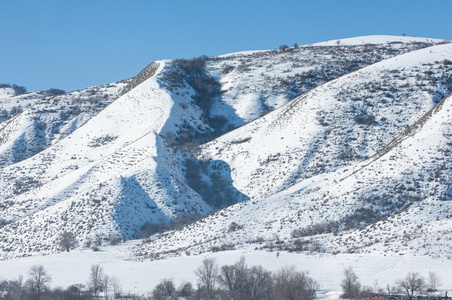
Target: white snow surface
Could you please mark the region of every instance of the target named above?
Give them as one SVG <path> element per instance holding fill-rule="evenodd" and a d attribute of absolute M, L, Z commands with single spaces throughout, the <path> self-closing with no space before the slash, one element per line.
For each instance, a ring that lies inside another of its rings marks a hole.
<path fill-rule="evenodd" d="M 0 100 L 2 100 L 6 98 L 9 98 L 15 96 L 15 94 L 14 89 L 10 88 L 0 88 Z"/>
<path fill-rule="evenodd" d="M 2 110 L 9 112 L 16 107 L 20 107 L 24 112 L 14 115 L 8 115 L 8 119 L 0 123 L 0 166 L 4 166 L 19 162 L 34 155 L 65 137 L 82 125 L 115 99 L 128 81 L 123 81 L 102 86 L 93 87 L 56 96 L 48 96 L 43 92 L 25 94 L 1 100 Z"/>
<path fill-rule="evenodd" d="M 293 266 L 299 271 L 305 272 L 320 284 L 319 299 L 338 299 L 342 291 L 340 285 L 345 268 L 352 267 L 363 285 L 385 289 L 387 284 L 392 285 L 399 279 L 404 279 L 409 272 L 418 272 L 425 277 L 431 272 L 435 272 L 440 278 L 443 284 L 440 288 L 442 296 L 446 290 L 452 290 L 452 276 L 449 270 L 452 265 L 451 260 L 429 258 L 424 256 L 402 255 L 387 255 L 383 257 L 379 255 L 365 254 L 311 255 L 280 252 L 255 251 L 251 249 L 247 249 L 214 253 L 207 253 L 202 255 L 178 257 L 155 261 L 134 261 L 128 260 L 129 248 L 136 242 L 128 242 L 124 245 L 104 247 L 96 253 L 91 250 L 82 250 L 51 255 L 20 258 L 0 262 L 0 280 L 5 279 L 12 280 L 17 279 L 21 274 L 26 279 L 30 268 L 34 265 L 42 265 L 52 277 L 51 286 L 64 288 L 77 283 L 88 284 L 91 265 L 98 264 L 103 268 L 105 274 L 111 277 L 115 276 L 120 282 L 122 292 L 146 295 L 163 279 L 173 279 L 177 286 L 188 281 L 196 286 L 197 278 L 194 272 L 201 264 L 204 258 L 214 258 L 219 265 L 233 264 L 244 256 L 247 266 L 260 265 L 270 271 L 275 272 L 282 267 Z"/>
<path fill-rule="evenodd" d="M 352 43 L 348 46 L 340 47 L 329 45 L 322 47 L 314 45 L 290 47 L 285 50 L 256 51 L 239 53 L 229 56 L 219 56 L 208 63 L 209 74 L 218 79 L 222 86 L 222 93 L 221 100 L 215 103 L 211 114 L 226 117 L 235 127 L 244 125 L 281 106 L 319 85 L 366 66 L 419 48 L 448 42 L 443 40 L 386 36 L 371 36 L 350 39 L 361 39 L 365 43 Z M 402 43 L 390 43 L 400 39 Z"/>
<path fill-rule="evenodd" d="M 447 42 L 447 40 L 436 39 L 419 37 L 403 36 L 379 35 L 372 35 L 368 36 L 364 36 L 349 38 L 332 40 L 311 44 L 313 46 L 320 46 L 349 45 L 347 46 L 354 45 L 376 44 L 395 43 L 406 43 L 425 42 L 429 43 L 430 42 Z"/>

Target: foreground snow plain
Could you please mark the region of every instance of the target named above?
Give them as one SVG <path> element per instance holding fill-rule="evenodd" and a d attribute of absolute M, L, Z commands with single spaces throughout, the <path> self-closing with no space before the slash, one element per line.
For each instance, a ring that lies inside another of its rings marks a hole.
<path fill-rule="evenodd" d="M 131 293 L 145 295 L 149 292 L 163 279 L 174 279 L 177 285 L 189 281 L 196 286 L 197 279 L 194 272 L 204 258 L 215 258 L 219 265 L 233 264 L 243 256 L 248 266 L 261 265 L 266 269 L 274 271 L 286 266 L 295 266 L 297 270 L 305 272 L 320 284 L 321 289 L 318 295 L 320 299 L 338 299 L 341 292 L 340 285 L 345 268 L 352 267 L 363 285 L 385 289 L 388 284 L 392 286 L 397 280 L 402 279 L 410 272 L 419 272 L 422 276 L 427 277 L 429 271 L 435 272 L 440 277 L 443 284 L 440 288 L 443 295 L 445 291 L 452 291 L 452 261 L 445 259 L 434 259 L 429 257 L 408 255 L 389 255 L 385 256 L 368 254 L 341 254 L 335 255 L 276 252 L 257 251 L 251 248 L 243 248 L 238 250 L 204 254 L 193 256 L 185 256 L 153 261 L 146 260 L 142 261 L 130 260 L 130 248 L 140 242 L 136 240 L 115 246 L 102 247 L 97 253 L 87 249 L 43 256 L 26 257 L 0 261 L 0 280 L 6 279 L 11 280 L 16 279 L 21 275 L 26 279 L 31 265 L 42 265 L 52 277 L 51 287 L 64 287 L 78 283 L 87 284 L 91 266 L 96 263 L 102 266 L 106 275 L 118 277 L 123 293 Z"/>

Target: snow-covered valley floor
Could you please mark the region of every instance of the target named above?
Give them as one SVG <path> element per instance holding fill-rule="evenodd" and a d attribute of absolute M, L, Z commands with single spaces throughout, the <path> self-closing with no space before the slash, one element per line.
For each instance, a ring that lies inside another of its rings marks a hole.
<path fill-rule="evenodd" d="M 436 259 L 422 256 L 402 255 L 383 256 L 377 255 L 347 254 L 330 255 L 318 254 L 313 255 L 282 252 L 267 252 L 244 249 L 199 255 L 170 258 L 163 260 L 152 261 L 146 260 L 142 261 L 130 260 L 130 249 L 140 241 L 130 241 L 124 244 L 116 246 L 103 247 L 97 252 L 88 249 L 50 255 L 29 257 L 0 261 L 0 280 L 9 279 L 17 279 L 20 274 L 26 279 L 31 265 L 42 265 L 52 277 L 51 287 L 67 287 L 72 284 L 80 283 L 86 284 L 89 278 L 90 269 L 93 264 L 100 264 L 106 275 L 118 277 L 123 293 L 132 293 L 145 295 L 149 292 L 163 279 L 173 279 L 177 285 L 184 282 L 189 281 L 195 285 L 197 280 L 194 272 L 204 258 L 215 258 L 219 265 L 233 264 L 243 256 L 248 266 L 261 265 L 267 270 L 274 271 L 286 266 L 295 266 L 297 270 L 305 272 L 320 284 L 321 290 L 318 296 L 322 299 L 338 299 L 341 291 L 340 283 L 343 278 L 343 269 L 352 267 L 363 285 L 385 289 L 388 284 L 392 286 L 398 279 L 404 279 L 406 274 L 410 272 L 418 272 L 426 278 L 431 270 L 440 276 L 443 285 L 439 288 L 443 291 L 452 291 L 452 261 L 445 259 Z"/>

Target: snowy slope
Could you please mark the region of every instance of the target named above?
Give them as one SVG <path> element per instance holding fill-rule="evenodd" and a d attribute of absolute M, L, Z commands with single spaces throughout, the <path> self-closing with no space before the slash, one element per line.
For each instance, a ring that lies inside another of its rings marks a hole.
<path fill-rule="evenodd" d="M 433 88 L 445 92 L 450 87 L 451 67 L 445 59 L 452 56 L 452 46 L 442 45 L 396 57 L 360 70 L 318 88 L 283 107 L 206 145 L 201 157 L 226 161 L 231 167 L 234 184 L 240 191 L 252 198 L 248 201 L 229 207 L 182 230 L 170 234 L 137 249 L 137 255 L 154 258 L 191 253 L 232 249 L 242 244 L 251 243 L 257 247 L 337 252 L 342 251 L 349 252 L 368 251 L 380 253 L 393 252 L 407 252 L 450 257 L 451 210 L 450 173 L 450 97 L 437 104 L 424 120 L 420 118 L 436 104 L 435 92 L 416 78 L 417 74 L 434 74 L 437 84 Z M 375 116 L 370 122 L 357 122 L 355 106 L 366 110 L 367 115 Z M 347 145 L 358 153 L 345 160 L 343 145 Z M 382 80 L 385 84 L 376 88 L 377 92 L 369 93 L 369 88 Z M 392 139 L 406 130 L 412 123 L 416 125 L 391 143 Z M 391 89 L 395 90 L 388 98 L 382 93 Z M 295 238 L 302 239 L 293 245 Z M 373 155 L 380 149 L 384 149 L 377 155 Z"/>
<path fill-rule="evenodd" d="M 0 88 L 0 105 L 1 109 L 0 114 L 0 123 L 8 120 L 20 113 L 29 107 L 40 101 L 41 101 L 45 98 L 51 98 L 43 92 L 38 92 L 22 94 L 17 95 L 13 88 Z"/>
<path fill-rule="evenodd" d="M 192 225 L 136 248 L 137 255 L 155 259 L 174 256 L 240 248 L 247 244 L 259 249 L 339 253 L 337 252 L 386 254 L 391 253 L 407 253 L 437 257 L 451 258 L 452 241 L 451 237 L 452 196 L 450 189 L 451 184 L 450 135 L 452 128 L 452 96 L 441 102 L 428 114 L 394 141 L 390 148 L 363 162 L 326 174 L 307 179 L 272 197 L 244 202 L 227 208 Z"/>
<path fill-rule="evenodd" d="M 9 87 L 3 87 L 5 88 L 0 88 L 0 100 L 2 100 L 10 98 L 16 95 L 14 89 Z"/>
<path fill-rule="evenodd" d="M 437 44 L 448 42 L 442 40 L 387 36 L 367 36 L 358 38 L 346 39 L 350 42 L 339 45 L 319 44 L 291 47 L 285 49 L 266 51 L 242 52 L 210 59 L 208 63 L 209 74 L 218 80 L 222 86 L 222 98 L 214 104 L 212 114 L 226 117 L 235 127 L 245 124 L 287 103 L 296 97 L 324 83 L 374 63 L 405 53 Z M 358 40 L 363 42 L 353 42 Z"/>
<path fill-rule="evenodd" d="M 173 102 L 169 95 L 159 87 L 155 76 L 148 79 L 115 101 L 71 134 L 45 150 L 30 158 L 13 165 L 3 168 L 1 185 L 3 209 L 0 216 L 9 223 L 1 229 L 3 238 L 3 255 L 7 255 L 7 248 L 12 247 L 20 252 L 55 251 L 57 234 L 62 228 L 76 232 L 83 243 L 95 235 L 101 235 L 105 241 L 119 234 L 130 236 L 143 224 L 147 221 L 166 219 L 177 212 L 187 210 L 201 213 L 209 207 L 182 180 L 179 159 L 171 149 L 165 149 L 164 143 L 157 134 L 168 118 Z M 31 233 L 29 228 L 41 228 L 37 232 Z M 165 62 L 160 62 L 160 71 L 163 67 Z"/>
<path fill-rule="evenodd" d="M 255 51 L 240 52 L 216 57 L 196 59 L 192 61 L 195 68 L 202 60 L 207 65 L 203 78 L 204 92 L 216 92 L 210 108 L 202 114 L 196 113 L 192 118 L 177 120 L 178 129 L 171 128 L 170 132 L 176 132 L 176 139 L 179 134 L 185 135 L 189 134 L 191 139 L 202 142 L 211 140 L 221 134 L 243 125 L 287 103 L 302 94 L 322 84 L 369 65 L 404 53 L 446 42 L 442 40 L 429 39 L 407 39 L 401 43 L 393 43 L 382 39 L 379 43 L 370 44 L 376 39 L 372 37 L 363 37 L 364 44 L 336 46 L 295 46 L 277 50 Z M 184 70 L 179 60 L 169 61 L 163 72 L 159 82 L 170 91 L 173 99 L 182 98 L 181 102 L 173 107 L 183 110 L 194 105 L 198 104 L 199 94 L 194 86 L 189 83 L 200 79 L 199 73 L 189 80 L 191 70 Z M 391 41 L 399 37 L 387 37 Z M 215 135 L 211 132 L 216 130 L 221 128 Z M 219 86 L 212 85 L 215 81 Z M 171 122 L 177 122 L 172 118 Z"/>
<path fill-rule="evenodd" d="M 319 87 L 260 119 L 219 138 L 204 146 L 201 157 L 205 159 L 223 160 L 230 166 L 234 184 L 241 192 L 252 198 L 260 198 L 268 196 L 289 187 L 295 183 L 315 175 L 333 171 L 340 167 L 370 157 L 423 115 L 451 90 L 452 82 L 452 65 L 443 63 L 446 59 L 452 57 L 452 46 L 447 44 L 416 51 L 389 59 L 352 73 Z"/>

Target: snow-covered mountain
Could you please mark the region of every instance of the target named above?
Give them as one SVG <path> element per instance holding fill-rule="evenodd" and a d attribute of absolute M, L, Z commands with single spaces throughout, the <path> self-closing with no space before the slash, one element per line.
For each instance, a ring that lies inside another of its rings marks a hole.
<path fill-rule="evenodd" d="M 416 243 L 425 238 L 425 254 L 439 248 L 447 254 L 447 241 L 436 247 L 433 239 L 442 233 L 450 238 L 450 169 L 447 112 L 450 100 L 442 100 L 452 89 L 452 46 L 446 41 L 420 38 L 373 36 L 304 46 L 282 47 L 278 50 L 242 52 L 217 57 L 154 62 L 131 80 L 56 96 L 14 95 L 5 90 L 1 95 L 2 108 L 9 109 L 12 102 L 23 103 L 24 110 L 0 123 L 0 191 L 0 257 L 4 258 L 57 251 L 59 235 L 65 230 L 74 233 L 82 247 L 94 242 L 104 243 L 119 238 L 137 238 L 143 225 L 164 223 L 190 215 L 205 216 L 215 208 L 224 208 L 191 225 L 136 248 L 134 253 L 148 257 L 161 257 L 164 253 L 182 254 L 225 249 L 252 242 L 258 247 L 300 248 L 321 251 L 405 251 L 420 252 L 415 242 L 403 242 L 389 225 L 411 224 L 406 231 Z M 436 136 L 430 146 L 425 140 L 425 136 Z M 365 235 L 372 236 L 372 242 L 366 242 Z M 423 118 L 433 107 L 437 110 Z"/>

